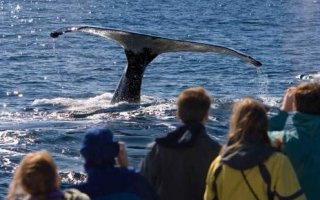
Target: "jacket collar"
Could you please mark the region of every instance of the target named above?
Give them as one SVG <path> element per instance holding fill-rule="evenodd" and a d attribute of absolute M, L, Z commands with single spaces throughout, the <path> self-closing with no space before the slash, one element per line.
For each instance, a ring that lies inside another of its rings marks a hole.
<path fill-rule="evenodd" d="M 224 151 L 222 155 L 221 162 L 231 167 L 232 168 L 239 170 L 243 170 L 251 168 L 261 163 L 262 163 L 267 159 L 276 151 L 273 147 L 261 144 L 245 144 L 247 145 L 242 145 L 238 147 L 227 146 Z"/>
<path fill-rule="evenodd" d="M 188 148 L 194 146 L 195 143 L 199 135 L 203 133 L 206 133 L 206 130 L 203 124 L 199 123 L 194 123 L 190 124 L 186 124 L 179 127 L 175 130 L 171 132 L 166 136 L 161 138 L 158 138 L 155 140 L 157 144 L 159 144 L 166 147 L 173 148 Z"/>

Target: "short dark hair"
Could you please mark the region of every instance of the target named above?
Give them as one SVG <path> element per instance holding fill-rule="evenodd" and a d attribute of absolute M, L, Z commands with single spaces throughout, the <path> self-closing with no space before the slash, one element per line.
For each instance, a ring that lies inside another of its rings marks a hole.
<path fill-rule="evenodd" d="M 211 103 L 211 99 L 210 97 L 204 88 L 200 87 L 193 87 L 195 88 L 190 88 L 183 91 L 179 96 L 177 100 L 177 114 L 182 121 L 184 123 L 188 123 L 201 122 L 208 114 L 210 107 Z"/>
<path fill-rule="evenodd" d="M 295 94 L 295 103 L 297 111 L 308 114 L 314 114 L 319 115 L 320 113 L 320 83 L 317 83 L 314 82 L 310 83 L 303 83 L 296 87 Z"/>

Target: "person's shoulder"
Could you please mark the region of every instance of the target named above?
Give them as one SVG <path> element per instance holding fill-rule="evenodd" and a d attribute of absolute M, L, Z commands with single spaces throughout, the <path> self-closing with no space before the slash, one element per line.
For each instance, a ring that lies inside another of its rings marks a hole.
<path fill-rule="evenodd" d="M 129 181 L 135 184 L 136 184 L 137 188 L 138 187 L 144 186 L 142 187 L 148 186 L 149 188 L 149 183 L 145 177 L 139 173 L 134 169 L 127 169 L 126 172 L 126 174 L 128 178 Z"/>
<path fill-rule="evenodd" d="M 270 167 L 273 168 L 273 167 L 278 168 L 282 168 L 280 167 L 285 166 L 289 164 L 290 163 L 289 159 L 284 153 L 276 151 L 276 152 L 273 153 L 269 158 L 265 164 Z"/>
<path fill-rule="evenodd" d="M 150 143 L 148 143 L 146 148 L 148 152 L 148 156 L 154 157 L 155 156 L 160 154 L 161 151 L 162 153 L 163 146 L 155 141 L 154 141 Z"/>
<path fill-rule="evenodd" d="M 224 165 L 221 161 L 222 157 L 223 156 L 219 155 L 214 159 L 213 159 L 211 163 L 209 168 L 209 172 L 212 173 L 218 169 L 220 167 L 225 166 L 229 167 L 226 165 Z"/>
<path fill-rule="evenodd" d="M 150 156 L 155 157 L 161 156 L 162 155 L 167 153 L 165 152 L 172 152 L 174 148 L 171 148 L 159 142 L 158 143 L 156 139 L 155 141 L 147 145 L 147 147 L 149 150 L 149 152 Z"/>
<path fill-rule="evenodd" d="M 276 152 L 273 153 L 270 157 L 270 159 L 272 159 L 276 161 L 283 160 L 283 159 L 287 159 L 287 156 L 281 152 L 276 151 Z"/>
<path fill-rule="evenodd" d="M 140 174 L 132 167 L 116 167 L 115 166 L 114 171 L 117 171 L 118 174 L 121 174 L 127 176 L 137 176 L 135 175 Z"/>
<path fill-rule="evenodd" d="M 218 139 L 212 138 L 214 137 L 210 135 L 206 132 L 203 134 L 201 134 L 198 141 L 201 143 L 205 143 L 210 146 L 214 148 L 219 148 L 220 150 L 221 146 L 217 140 Z"/>
<path fill-rule="evenodd" d="M 83 193 L 76 189 L 67 189 L 63 191 L 64 193 L 64 200 L 90 200 L 90 198 L 84 193 Z"/>
<path fill-rule="evenodd" d="M 212 165 L 216 166 L 221 165 L 221 161 L 222 157 L 223 156 L 219 155 L 212 161 Z"/>

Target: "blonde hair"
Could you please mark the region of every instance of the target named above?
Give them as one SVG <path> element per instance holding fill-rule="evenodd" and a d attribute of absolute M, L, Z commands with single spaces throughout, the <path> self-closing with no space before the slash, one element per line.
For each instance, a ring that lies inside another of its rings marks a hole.
<path fill-rule="evenodd" d="M 234 105 L 232 114 L 230 122 L 229 135 L 229 142 L 235 146 L 238 146 L 244 144 L 265 144 L 269 145 L 270 141 L 267 133 L 268 127 L 268 123 L 267 112 L 265 107 L 262 103 L 252 98 L 248 97 L 241 100 Z"/>
<path fill-rule="evenodd" d="M 58 188 L 60 183 L 59 177 L 57 172 L 57 168 L 50 154 L 46 151 L 40 151 L 36 152 L 26 154 L 17 168 L 15 172 L 14 177 L 10 185 L 9 193 L 7 199 L 11 200 L 16 199 L 17 195 L 16 192 L 20 187 L 25 193 L 27 195 L 38 198 L 40 200 L 45 200 L 48 194 L 52 192 Z"/>
<path fill-rule="evenodd" d="M 177 114 L 180 119 L 185 123 L 201 122 L 208 114 L 210 108 L 211 102 L 211 100 L 208 94 L 204 88 L 200 87 L 196 87 L 194 88 L 190 88 L 183 91 L 179 96 L 177 100 Z"/>

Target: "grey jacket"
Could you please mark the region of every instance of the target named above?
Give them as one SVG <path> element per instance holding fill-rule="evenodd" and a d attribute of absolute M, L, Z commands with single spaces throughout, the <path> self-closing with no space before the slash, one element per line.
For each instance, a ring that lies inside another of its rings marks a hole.
<path fill-rule="evenodd" d="M 203 199 L 205 188 L 205 182 L 208 170 L 211 163 L 219 153 L 221 147 L 218 143 L 210 138 L 206 132 L 206 131 L 203 125 L 200 129 L 196 128 L 194 131 L 196 132 L 196 137 L 191 140 L 193 140 L 189 146 L 189 144 L 181 146 L 171 145 L 171 141 L 168 145 L 163 143 L 160 139 L 166 139 L 176 133 L 169 133 L 166 138 L 161 138 L 154 143 L 151 150 L 147 155 L 141 166 L 141 174 L 145 176 L 153 185 L 158 193 L 161 200 L 198 200 Z M 188 130 L 183 130 L 186 134 L 179 135 L 179 137 L 175 139 L 180 142 L 183 138 L 187 138 Z"/>

